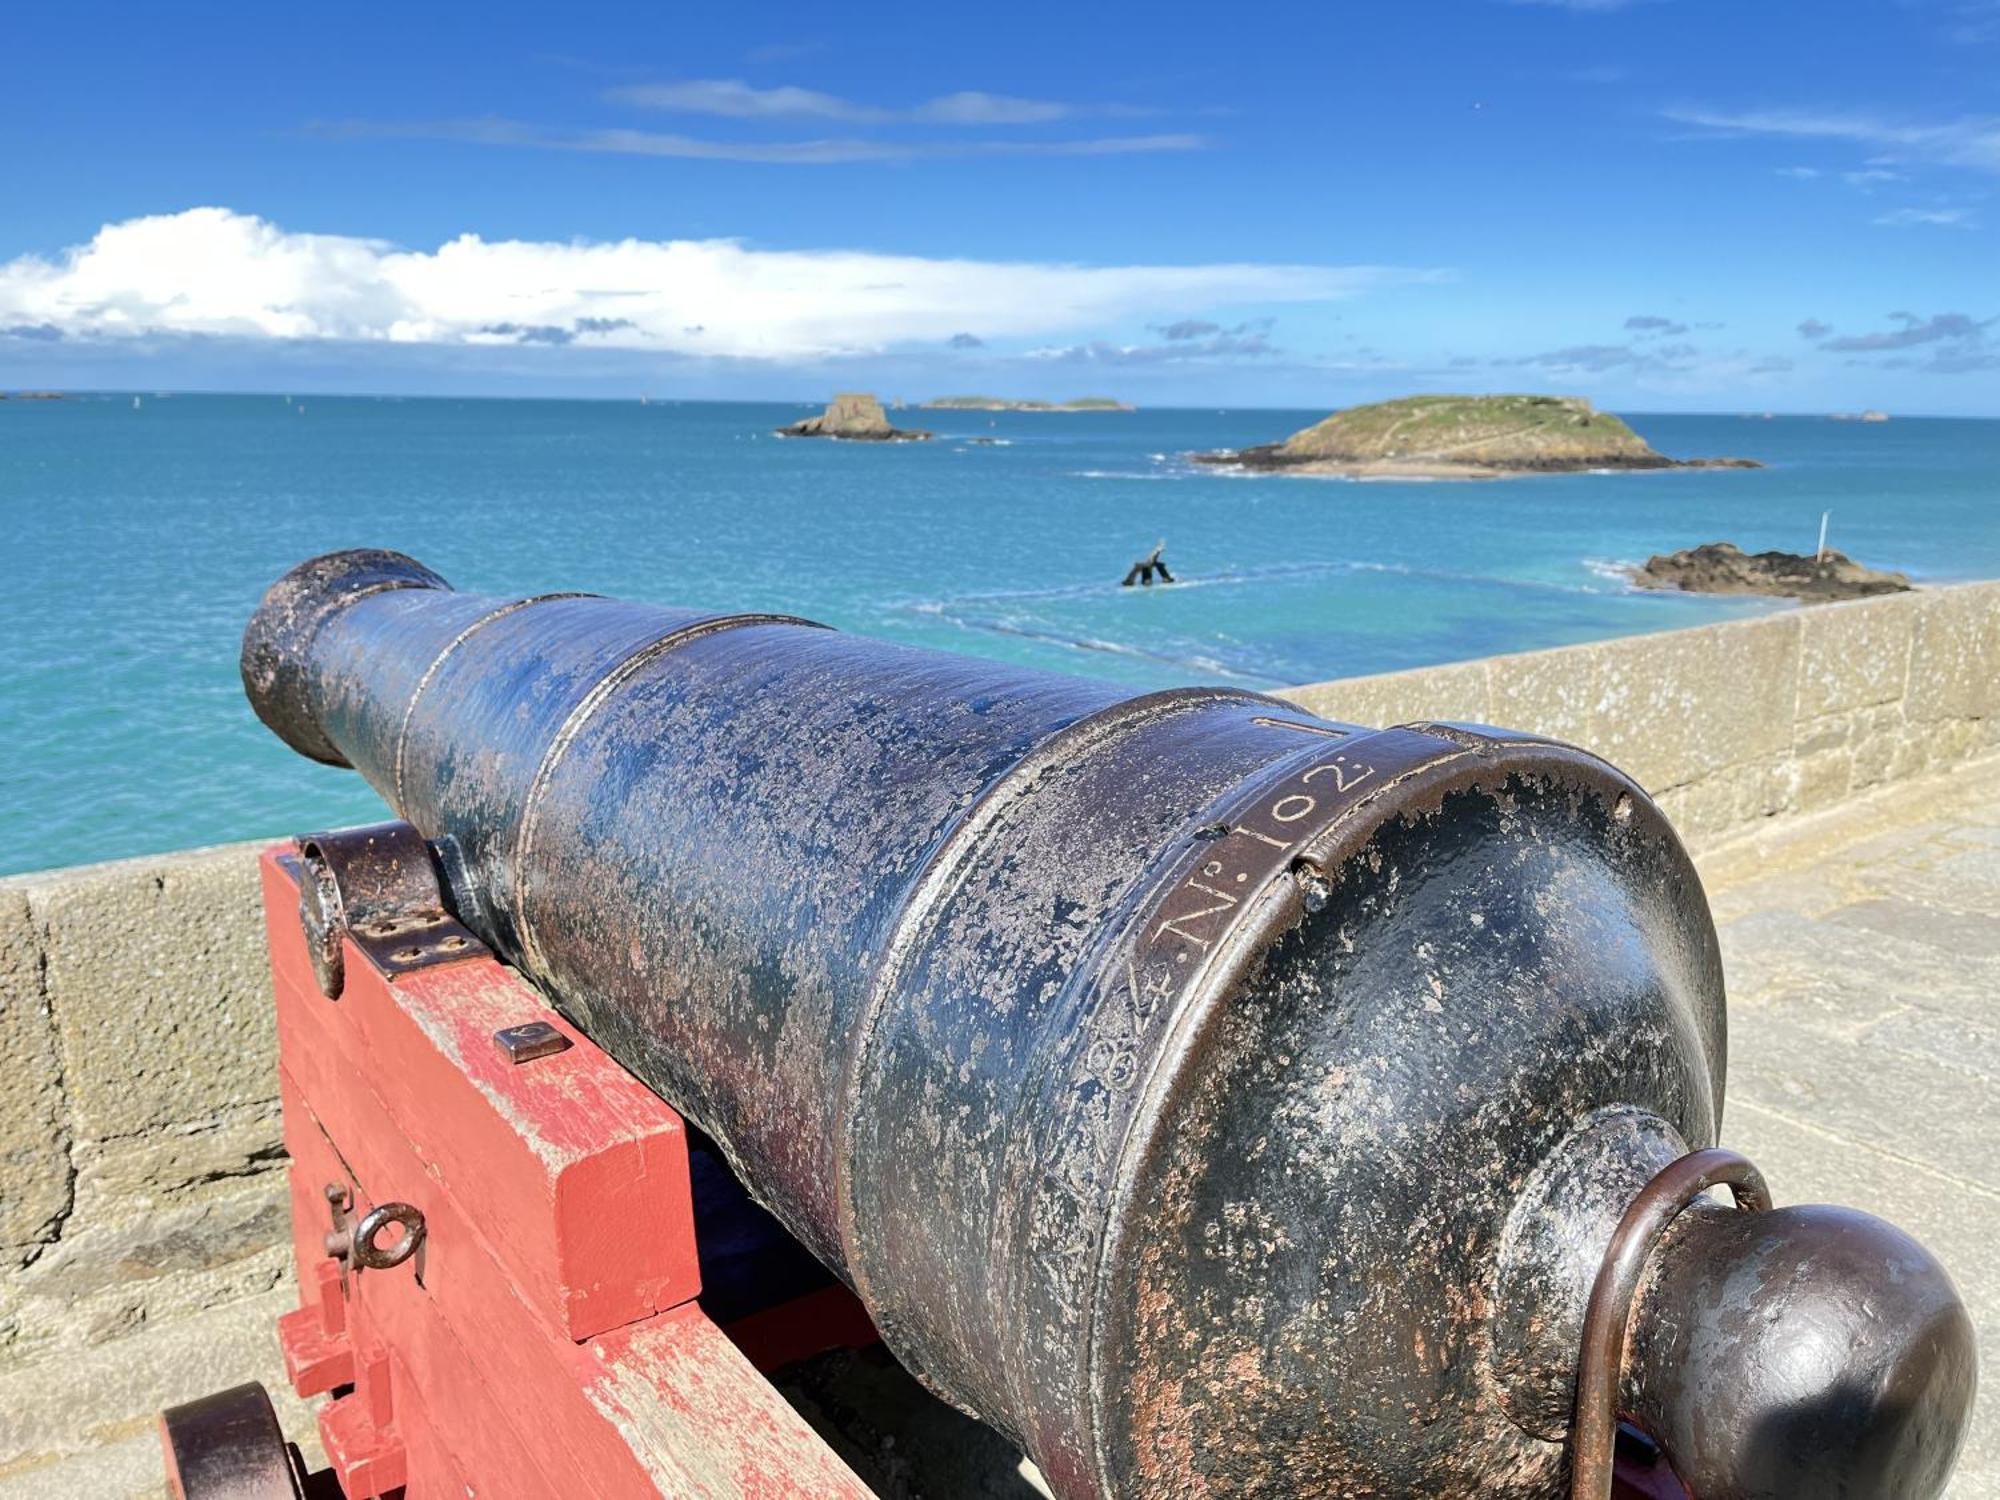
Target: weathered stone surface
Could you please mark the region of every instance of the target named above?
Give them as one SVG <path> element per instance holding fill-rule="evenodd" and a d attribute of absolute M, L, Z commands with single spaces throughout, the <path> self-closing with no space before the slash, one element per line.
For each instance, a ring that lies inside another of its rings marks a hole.
<path fill-rule="evenodd" d="M 1844 744 L 1801 755 L 1797 763 L 1793 802 L 1799 812 L 1811 812 L 1832 806 L 1850 795 L 1854 785 L 1854 752 Z"/>
<path fill-rule="evenodd" d="M 1828 920 L 1869 934 L 1918 940 L 1934 950 L 1971 959 L 2000 957 L 2000 923 L 1982 915 L 1905 899 L 1877 898 L 1842 906 Z M 1986 1002 L 2000 1013 L 2000 998 Z M 1993 996 L 2000 996 L 2000 988 L 1994 989 Z"/>
<path fill-rule="evenodd" d="M 1774 816 L 1821 811 L 1863 791 L 1948 768 L 2000 748 L 2000 584 L 1974 584 L 1691 629 L 1310 685 L 1282 693 L 1316 712 L 1369 725 L 1428 718 L 1469 719 L 1547 734 L 1601 754 L 1646 786 L 1696 848 L 1741 833 Z"/>
<path fill-rule="evenodd" d="M 64 1349 L 58 1378 L 43 1364 L 0 1374 L 0 1496 L 91 1493 L 50 1487 L 46 1475 L 67 1455 L 82 1453 L 137 1433 L 147 1434 L 157 1410 L 251 1377 L 261 1377 L 273 1394 L 290 1438 L 309 1443 L 313 1432 L 311 1415 L 285 1385 L 276 1345 L 275 1318 L 297 1304 L 290 1283 L 281 1282 L 258 1292 L 93 1348 Z"/>
<path fill-rule="evenodd" d="M 40 939 L 24 893 L 0 885 L 0 1060 L 0 1230 L 0 1268 L 26 1261 L 59 1224 L 70 1208 L 69 1132 L 55 1035 L 44 996 Z"/>
<path fill-rule="evenodd" d="M 92 1146 L 80 1153 L 79 1198 L 113 1201 L 125 1197 L 150 1199 L 253 1178 L 282 1164 L 281 1122 L 276 1099 L 226 1111 L 205 1121 Z"/>
<path fill-rule="evenodd" d="M 1697 782 L 1735 764 L 1788 752 L 1792 736 L 1791 690 L 1797 673 L 1798 621 L 1790 615 L 1694 630 L 1628 638 L 1594 645 L 1597 690 L 1584 743 L 1654 791 Z"/>
<path fill-rule="evenodd" d="M 1487 676 L 1490 701 L 1490 722 L 1535 733 L 1581 746 L 1590 742 L 1592 716 L 1599 691 L 1598 657 L 1595 653 L 1554 651 L 1497 656 L 1487 661 Z"/>
<path fill-rule="evenodd" d="M 2000 590 L 1976 588 L 1932 591 L 1921 599 L 1914 617 L 1906 706 L 1907 718 L 1922 725 L 1952 719 L 1973 719 L 1993 714 L 2000 704 Z"/>
<path fill-rule="evenodd" d="M 1426 719 L 1487 722 L 1492 716 L 1485 661 L 1475 661 L 1348 679 L 1312 687 L 1285 690 L 1279 694 L 1323 716 L 1351 723 L 1380 726 Z"/>
<path fill-rule="evenodd" d="M 1802 613 L 1797 711 L 1802 721 L 1900 700 L 1907 682 L 1915 613 L 1900 600 L 1858 600 Z"/>
<path fill-rule="evenodd" d="M 144 1334 L 268 1290 L 285 1273 L 287 1234 L 276 1088 L 273 1021 L 255 880 L 256 846 L 248 845 L 0 880 L 0 1039 L 9 1063 L 0 1085 L 0 1256 L 0 1372 L 63 1368 L 94 1346 L 119 1347 Z"/>
<path fill-rule="evenodd" d="M 274 1020 L 261 929 L 254 846 L 236 846 L 166 859 L 147 859 L 36 876 L 27 887 L 30 903 L 47 934 L 46 986 L 60 1041 L 74 1128 L 80 1139 L 100 1141 L 212 1119 L 220 1112 L 266 1103 L 276 1094 Z"/>
<path fill-rule="evenodd" d="M 189 1201 L 164 1200 L 145 1213 L 105 1214 L 63 1239 L 23 1274 L 22 1285 L 32 1295 L 72 1301 L 112 1287 L 134 1288 L 135 1284 L 183 1272 L 219 1270 L 276 1245 L 288 1235 L 288 1208 L 282 1174 L 273 1172 L 266 1179 L 228 1193 L 211 1193 Z"/>

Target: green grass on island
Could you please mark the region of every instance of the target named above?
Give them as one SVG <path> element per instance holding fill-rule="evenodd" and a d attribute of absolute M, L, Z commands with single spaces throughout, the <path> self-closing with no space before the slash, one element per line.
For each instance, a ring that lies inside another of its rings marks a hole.
<path fill-rule="evenodd" d="M 1278 444 L 1278 453 L 1291 460 L 1357 463 L 1435 462 L 1467 465 L 1646 462 L 1660 456 L 1621 419 L 1596 409 L 1582 398 L 1535 395 L 1420 395 L 1342 410 Z"/>

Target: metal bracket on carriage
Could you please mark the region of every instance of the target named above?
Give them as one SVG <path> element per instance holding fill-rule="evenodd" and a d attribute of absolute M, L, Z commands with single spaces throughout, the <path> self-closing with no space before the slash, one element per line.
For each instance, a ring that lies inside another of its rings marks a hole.
<path fill-rule="evenodd" d="M 485 945 L 451 915 L 446 903 L 433 850 L 418 831 L 406 822 L 394 821 L 356 828 L 303 835 L 295 840 L 300 877 L 300 920 L 321 994 L 338 1000 L 345 983 L 343 940 L 349 941 L 387 978 L 437 964 L 491 956 Z"/>

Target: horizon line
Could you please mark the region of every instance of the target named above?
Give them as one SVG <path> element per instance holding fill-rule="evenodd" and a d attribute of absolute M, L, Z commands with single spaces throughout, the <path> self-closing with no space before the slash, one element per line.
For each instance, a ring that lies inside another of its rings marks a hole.
<path fill-rule="evenodd" d="M 826 397 L 683 397 L 642 392 L 626 396 L 324 390 L 305 389 L 303 394 L 314 399 L 388 401 L 534 401 L 602 404 L 826 406 Z M 1894 420 L 2000 421 L 2000 411 L 1980 415 L 1867 407 L 1850 410 L 1761 408 L 1745 407 L 1689 409 L 1606 406 L 1592 398 L 1584 398 L 1613 415 L 1690 416 L 1761 420 L 1767 417 L 1833 420 L 1882 409 Z M 31 400 L 38 394 L 89 397 L 183 397 L 295 399 L 285 391 L 193 387 L 177 389 L 153 386 L 87 387 L 24 384 L 0 388 L 0 401 Z M 1170 403 L 1143 405 L 1128 401 L 1124 410 L 1086 408 L 1061 415 L 1133 415 L 1145 412 L 1337 411 L 1404 398 L 1381 397 L 1330 407 L 1317 403 L 1306 405 L 1222 405 Z M 1407 395 L 1489 395 L 1513 393 L 1416 391 Z M 1011 401 L 1082 399 L 995 396 L 994 400 Z M 893 398 L 904 401 L 905 409 L 924 406 L 924 402 Z"/>

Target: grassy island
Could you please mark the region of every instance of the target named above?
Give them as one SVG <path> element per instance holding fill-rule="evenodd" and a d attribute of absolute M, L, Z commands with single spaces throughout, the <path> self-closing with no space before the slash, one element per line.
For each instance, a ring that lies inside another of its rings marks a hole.
<path fill-rule="evenodd" d="M 1270 471 L 1391 477 L 1490 478 L 1513 474 L 1692 467 L 1758 467 L 1753 461 L 1738 459 L 1677 460 L 1658 453 L 1620 418 L 1597 410 L 1583 398 L 1539 395 L 1423 395 L 1344 409 L 1278 443 L 1196 457 L 1202 461 Z"/>

